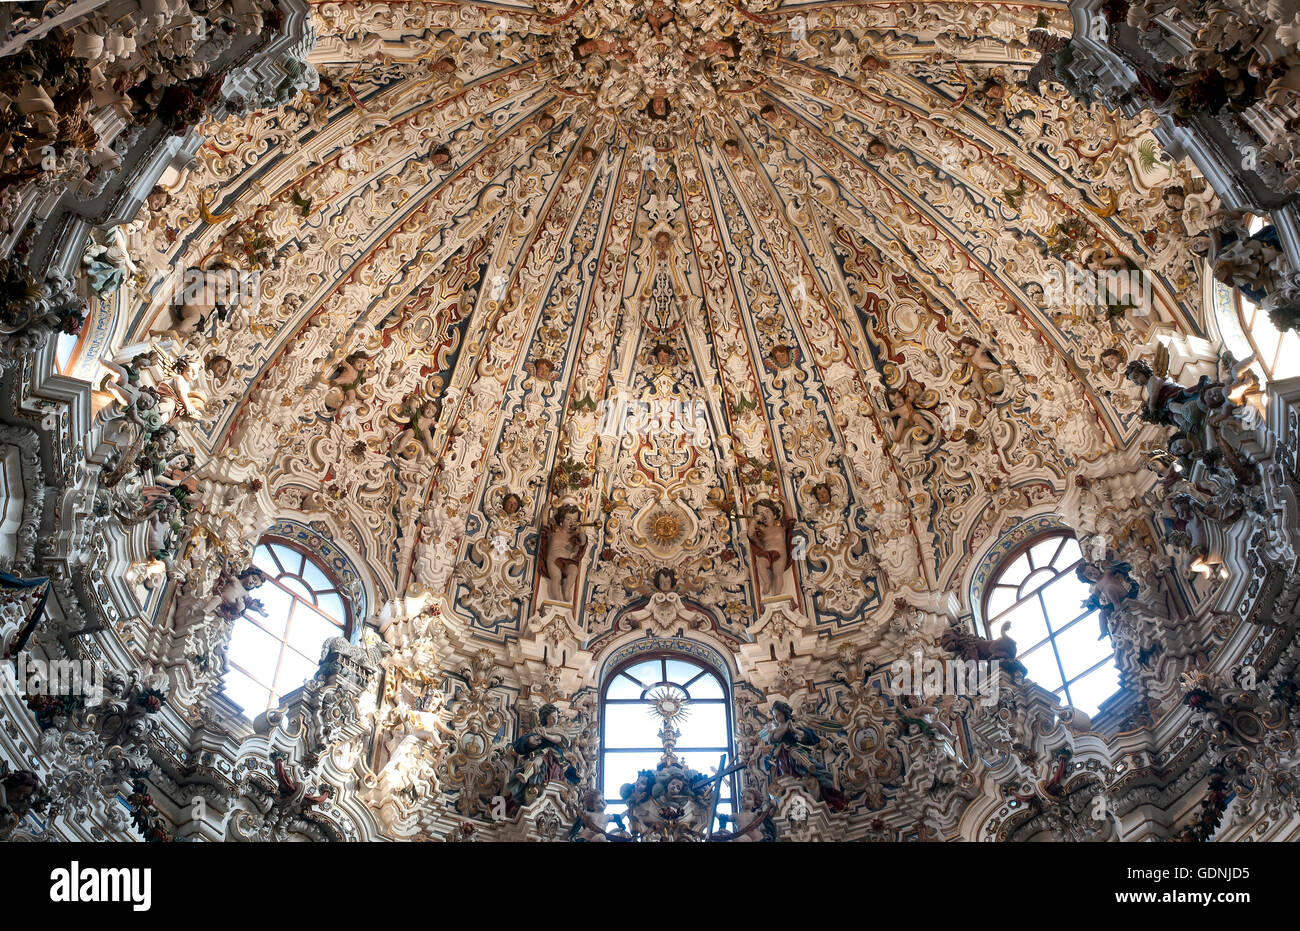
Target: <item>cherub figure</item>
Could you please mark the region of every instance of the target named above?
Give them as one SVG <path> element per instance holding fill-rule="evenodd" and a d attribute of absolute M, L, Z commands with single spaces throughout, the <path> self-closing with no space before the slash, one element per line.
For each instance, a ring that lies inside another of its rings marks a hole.
<path fill-rule="evenodd" d="M 151 349 L 133 357 L 123 364 L 109 359 L 101 359 L 100 363 L 108 372 L 101 381 L 96 392 L 98 401 L 104 405 L 99 410 L 99 415 L 108 422 L 128 414 L 133 409 L 143 387 L 151 387 L 157 381 L 153 374 L 162 372 L 157 354 Z"/>
<path fill-rule="evenodd" d="M 622 826 L 622 816 L 607 814 L 605 801 L 599 790 L 592 788 L 583 793 L 582 804 L 570 836 L 576 842 L 596 842 L 627 841 L 631 839 Z M 612 824 L 616 827 L 612 832 L 608 827 Z"/>
<path fill-rule="evenodd" d="M 174 417 L 183 418 L 192 418 L 202 415 L 207 405 L 207 396 L 194 386 L 199 377 L 197 358 L 190 356 L 181 356 L 172 363 L 169 375 L 157 385 L 160 395 L 170 399 L 174 404 Z"/>
<path fill-rule="evenodd" d="M 927 444 L 935 438 L 936 428 L 927 417 L 921 405 L 924 392 L 920 384 L 909 379 L 901 389 L 888 389 L 885 397 L 891 408 L 883 414 L 892 421 L 892 442 L 900 443 L 908 440 Z"/>
<path fill-rule="evenodd" d="M 554 363 L 548 358 L 544 356 L 539 358 L 534 362 L 526 363 L 523 367 L 531 378 L 542 383 L 542 387 L 557 380 L 559 376 Z"/>
<path fill-rule="evenodd" d="M 671 838 L 701 838 L 708 827 L 706 823 L 710 806 L 711 791 L 708 785 L 707 778 L 676 765 L 671 765 L 658 769 L 651 795 L 654 806 L 651 826 Z"/>
<path fill-rule="evenodd" d="M 754 786 L 748 786 L 743 793 L 741 808 L 729 821 L 731 826 L 729 830 L 715 831 L 708 839 L 715 842 L 760 842 L 768 840 L 775 840 L 776 832 L 775 826 L 771 821 L 771 816 L 776 809 L 776 802 L 763 791 Z M 720 814 L 720 818 L 727 818 Z"/>
<path fill-rule="evenodd" d="M 990 110 L 1001 110 L 1004 106 L 1007 92 L 1006 87 L 996 76 L 990 76 L 975 93 L 976 97 L 983 100 Z"/>
<path fill-rule="evenodd" d="M 969 377 L 985 396 L 997 396 L 1002 394 L 1007 385 L 1002 366 L 995 360 L 987 348 L 976 339 L 970 336 L 963 336 L 958 341 L 954 350 L 954 356 L 965 363 L 969 368 L 969 373 L 963 373 L 962 381 Z"/>
<path fill-rule="evenodd" d="M 0 838 L 7 838 L 31 811 L 44 811 L 49 801 L 48 794 L 42 793 L 42 786 L 40 778 L 34 771 L 22 769 L 10 771 L 6 763 L 0 762 L 0 795 Z"/>
<path fill-rule="evenodd" d="M 627 829 L 636 835 L 648 833 L 655 819 L 656 813 L 652 793 L 656 774 L 651 770 L 643 770 L 638 773 L 635 782 L 622 785 L 620 795 L 626 806 Z"/>
<path fill-rule="evenodd" d="M 539 543 L 539 571 L 546 580 L 547 597 L 558 602 L 572 602 L 576 596 L 576 583 L 583 555 L 587 547 L 587 537 L 580 524 L 580 511 L 575 504 L 565 504 L 555 510 L 551 524 L 543 529 Z"/>
<path fill-rule="evenodd" d="M 1131 360 L 1125 370 L 1126 379 L 1144 390 L 1145 402 L 1142 419 L 1154 424 L 1174 425 L 1183 405 L 1207 387 L 1220 386 L 1205 379 L 1194 388 L 1185 388 L 1167 376 L 1169 358 L 1167 348 L 1162 345 L 1157 353 L 1155 369 L 1143 360 Z"/>
<path fill-rule="evenodd" d="M 239 270 L 219 260 L 207 269 L 188 267 L 183 274 L 180 289 L 171 306 L 174 324 L 170 331 L 177 334 L 191 334 L 205 329 L 214 315 L 216 320 L 224 320 L 231 309 L 238 303 L 241 282 Z"/>
<path fill-rule="evenodd" d="M 670 371 L 678 361 L 677 354 L 671 345 L 664 343 L 659 343 L 649 350 L 648 359 L 654 366 L 657 373 Z"/>
<path fill-rule="evenodd" d="M 348 354 L 336 367 L 327 380 L 331 387 L 326 397 L 326 406 L 340 419 L 350 410 L 362 402 L 361 391 L 369 377 L 373 374 L 374 366 L 368 354 L 362 350 Z"/>
<path fill-rule="evenodd" d="M 228 620 L 233 620 L 246 612 L 250 611 L 266 617 L 266 612 L 260 600 L 253 597 L 251 593 L 265 583 L 266 578 L 263 572 L 255 567 L 248 567 L 236 575 L 225 572 L 218 578 L 213 595 L 204 606 L 205 615 L 216 613 Z"/>
<path fill-rule="evenodd" d="M 776 344 L 770 349 L 765 365 L 779 369 L 785 369 L 790 367 L 797 357 L 794 351 L 788 346 L 784 344 Z"/>
<path fill-rule="evenodd" d="M 761 499 L 754 503 L 754 523 L 749 536 L 761 597 L 771 597 L 783 594 L 786 588 L 786 578 L 791 565 L 791 536 L 794 520 L 783 516 L 781 505 L 772 499 Z"/>
<path fill-rule="evenodd" d="M 514 492 L 508 492 L 502 496 L 500 503 L 500 511 L 510 520 L 514 520 L 521 510 L 523 502 L 521 496 Z"/>
<path fill-rule="evenodd" d="M 441 413 L 441 402 L 435 398 L 420 398 L 418 392 L 406 397 L 397 414 L 393 415 L 393 420 L 406 425 L 394 440 L 392 446 L 398 456 L 408 460 L 419 459 L 424 456 L 433 457 L 437 454 L 435 443 L 435 428 Z"/>
<path fill-rule="evenodd" d="M 671 112 L 672 107 L 665 94 L 661 91 L 656 91 L 656 93 L 650 97 L 645 109 L 646 115 L 655 120 L 667 120 Z"/>
<path fill-rule="evenodd" d="M 867 54 L 862 57 L 860 64 L 860 70 L 864 75 L 884 70 L 889 70 L 891 67 L 890 62 L 886 59 L 874 54 Z"/>
<path fill-rule="evenodd" d="M 224 355 L 217 353 L 212 353 L 205 357 L 204 364 L 204 369 L 213 381 L 219 384 L 225 381 L 232 373 L 233 365 L 230 359 Z"/>
<path fill-rule="evenodd" d="M 760 118 L 770 126 L 775 129 L 782 129 L 786 127 L 786 119 L 774 104 L 767 104 L 762 107 L 759 112 Z"/>

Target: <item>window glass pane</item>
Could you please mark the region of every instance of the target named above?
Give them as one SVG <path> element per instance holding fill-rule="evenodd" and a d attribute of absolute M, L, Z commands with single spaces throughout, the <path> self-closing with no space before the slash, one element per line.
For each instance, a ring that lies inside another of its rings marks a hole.
<path fill-rule="evenodd" d="M 721 699 L 725 697 L 724 690 L 716 677 L 711 674 L 705 674 L 694 681 L 689 687 L 689 694 L 692 699 Z"/>
<path fill-rule="evenodd" d="M 253 597 L 261 601 L 267 617 L 256 616 L 256 622 L 274 636 L 282 637 L 294 602 L 290 595 L 273 582 L 267 582 L 252 592 Z"/>
<path fill-rule="evenodd" d="M 634 682 L 624 674 L 620 673 L 610 683 L 607 693 L 607 699 L 640 699 L 642 690 L 642 686 Z"/>
<path fill-rule="evenodd" d="M 79 340 L 79 334 L 59 333 L 56 345 L 56 370 L 60 373 L 65 373 L 74 350 Z"/>
<path fill-rule="evenodd" d="M 1112 696 L 1119 689 L 1119 673 L 1113 663 L 1108 663 L 1069 686 L 1070 701 L 1072 705 L 1090 716 L 1096 714 L 1101 704 Z"/>
<path fill-rule="evenodd" d="M 262 603 L 266 618 L 251 612 L 234 624 L 227 652 L 229 672 L 227 694 L 241 706 L 250 719 L 265 710 L 268 703 L 296 690 L 317 672 L 323 644 L 329 639 L 345 634 L 346 605 L 323 569 L 310 564 L 313 579 L 333 590 L 325 598 L 325 608 L 337 614 L 335 618 L 316 610 L 312 605 L 313 593 L 297 574 L 304 569 L 306 556 L 284 545 L 262 543 L 254 551 L 253 564 L 274 576 L 252 593 Z M 233 690 L 239 690 L 244 700 L 236 699 Z M 254 686 L 261 691 L 249 691 Z"/>
<path fill-rule="evenodd" d="M 723 752 L 720 751 L 707 750 L 709 751 L 678 752 L 678 755 L 687 766 L 706 776 L 713 776 L 718 767 L 719 759 Z M 728 763 L 734 762 L 728 752 L 727 757 Z"/>
<path fill-rule="evenodd" d="M 690 698 L 683 714 L 673 722 L 679 732 L 675 752 L 683 764 L 703 774 L 710 774 L 717 767 L 720 756 L 731 757 L 731 745 L 724 686 L 713 672 L 686 658 L 673 657 L 640 662 L 627 670 L 644 684 L 635 683 L 621 673 L 609 681 L 602 710 L 604 742 L 601 760 L 601 790 L 615 812 L 625 810 L 618 792 L 623 784 L 633 782 L 639 770 L 654 770 L 662 756 L 662 740 L 658 735 L 663 725 L 663 719 L 653 711 L 654 702 L 640 699 L 644 688 L 648 697 L 664 690 L 665 670 L 674 692 L 689 683 Z M 722 787 L 718 813 L 727 814 L 732 811 L 733 781 L 727 780 Z M 637 701 L 617 701 L 617 696 L 636 695 Z"/>
<path fill-rule="evenodd" d="M 1026 667 L 1029 678 L 1039 685 L 1049 690 L 1060 688 L 1062 682 L 1055 654 L 1050 642 L 1018 657 L 1019 661 Z"/>
<path fill-rule="evenodd" d="M 1113 653 L 1109 637 L 1099 640 L 1100 628 L 1099 613 L 1093 613 L 1067 629 L 1056 637 L 1056 643 L 1067 679 L 1073 678 Z"/>
<path fill-rule="evenodd" d="M 641 770 L 653 770 L 661 757 L 661 751 L 625 753 L 612 752 L 604 754 L 604 766 L 602 791 L 606 799 L 618 800 L 617 805 L 622 806 L 619 792 L 622 785 L 634 782 L 637 774 Z M 612 809 L 621 813 L 621 807 Z"/>
<path fill-rule="evenodd" d="M 275 694 L 277 700 L 298 688 L 314 676 L 319 667 L 319 663 L 292 650 L 286 650 L 280 665 L 275 686 Z"/>
<path fill-rule="evenodd" d="M 1270 364 L 1276 355 L 1280 342 L 1280 335 L 1269 319 L 1267 314 L 1257 313 L 1252 328 L 1252 335 L 1259 350 L 1259 355 L 1266 365 Z"/>
<path fill-rule="evenodd" d="M 1005 584 L 1018 585 L 1029 573 L 1030 569 L 1027 554 L 1022 554 L 1001 572 L 998 581 Z"/>
<path fill-rule="evenodd" d="M 240 617 L 234 624 L 227 654 L 228 660 L 237 665 L 250 675 L 264 684 L 269 685 L 273 680 L 280 651 L 280 641 L 245 619 Z"/>
<path fill-rule="evenodd" d="M 302 554 L 284 545 L 275 545 L 271 548 L 284 571 L 296 575 L 300 573 L 305 560 Z"/>
<path fill-rule="evenodd" d="M 1076 539 L 1072 537 L 1062 538 L 1064 542 L 1052 563 L 1053 567 L 1059 571 L 1064 571 L 1068 569 L 1075 563 L 1082 559 L 1082 552 Z"/>
<path fill-rule="evenodd" d="M 1056 571 L 1046 567 L 1033 572 L 1021 585 L 1019 591 L 1020 597 L 1025 597 L 1036 591 L 1056 577 Z"/>
<path fill-rule="evenodd" d="M 273 578 L 279 575 L 283 571 L 272 555 L 270 548 L 263 546 L 258 546 L 255 552 L 252 561 L 253 564 L 264 571 L 269 577 Z"/>
<path fill-rule="evenodd" d="M 302 598 L 309 603 L 314 603 L 314 598 L 309 588 L 300 580 L 291 576 L 284 576 L 277 580 L 278 582 L 292 593 Z"/>
<path fill-rule="evenodd" d="M 653 660 L 638 664 L 626 670 L 625 674 L 647 686 L 654 684 L 662 680 L 662 665 L 660 660 Z"/>
<path fill-rule="evenodd" d="M 677 724 L 680 733 L 678 748 L 706 747 L 725 746 L 725 737 L 727 733 L 726 710 L 723 704 L 720 702 L 712 704 L 691 703 L 687 707 L 689 713 L 684 720 Z"/>
<path fill-rule="evenodd" d="M 1091 595 L 1091 588 L 1080 580 L 1076 574 L 1071 572 L 1062 575 L 1041 590 L 1041 596 L 1046 607 L 1049 621 L 1053 630 L 1060 630 L 1084 612 L 1083 604 Z"/>
<path fill-rule="evenodd" d="M 341 624 L 346 618 L 345 608 L 341 597 L 333 592 L 319 597 L 317 607 L 322 613 Z"/>
<path fill-rule="evenodd" d="M 605 709 L 605 747 L 610 748 L 653 748 L 662 745 L 656 734 L 660 726 L 659 720 L 651 711 L 651 707 L 647 702 L 633 704 L 606 704 Z"/>
<path fill-rule="evenodd" d="M 252 719 L 267 709 L 269 692 L 236 669 L 228 669 L 223 681 L 223 691 L 233 701 Z"/>
<path fill-rule="evenodd" d="M 334 588 L 334 585 L 316 564 L 309 560 L 305 564 L 302 571 L 302 578 L 312 591 L 319 592 Z"/>
<path fill-rule="evenodd" d="M 1100 631 L 1100 611 L 1084 611 L 1093 588 L 1076 575 L 1083 556 L 1078 542 L 1071 534 L 1050 533 L 1031 543 L 1027 553 L 1009 562 L 1005 572 L 996 573 L 989 582 L 986 626 L 990 637 L 998 637 L 1005 621 L 1011 620 L 1009 635 L 1015 640 L 1029 679 L 1066 701 L 1073 697 L 1075 706 L 1089 714 L 1119 686 L 1111 639 Z M 1033 593 L 1017 607 L 1004 610 L 1009 600 L 1000 587 L 1013 578 L 1021 595 Z M 1087 707 L 1078 696 L 1087 693 Z M 1072 677 L 1079 677 L 1075 684 L 1069 683 Z"/>
<path fill-rule="evenodd" d="M 995 637 L 999 635 L 1003 624 L 1009 621 L 1011 625 L 1009 632 L 1011 639 L 1015 640 L 1019 649 L 1025 651 L 1048 637 L 1048 630 L 1037 598 L 1031 598 L 1003 616 L 993 633 Z"/>
<path fill-rule="evenodd" d="M 287 641 L 291 647 L 308 656 L 319 656 L 322 646 L 326 640 L 340 635 L 341 629 L 329 619 L 320 614 L 305 604 L 299 604 L 296 609 L 289 627 Z"/>
<path fill-rule="evenodd" d="M 1015 588 L 999 585 L 994 588 L 988 600 L 987 611 L 990 619 L 995 618 L 1017 601 L 1017 592 Z"/>
<path fill-rule="evenodd" d="M 698 665 L 677 660 L 668 660 L 666 664 L 668 681 L 680 684 L 687 682 L 697 676 L 701 670 Z"/>
<path fill-rule="evenodd" d="M 1300 335 L 1293 331 L 1288 331 L 1282 338 L 1278 363 L 1272 377 L 1279 380 L 1293 377 L 1300 373 Z"/>
<path fill-rule="evenodd" d="M 1034 545 L 1029 549 L 1032 565 L 1034 569 L 1051 566 L 1054 559 L 1060 547 L 1063 538 L 1055 537 Z"/>

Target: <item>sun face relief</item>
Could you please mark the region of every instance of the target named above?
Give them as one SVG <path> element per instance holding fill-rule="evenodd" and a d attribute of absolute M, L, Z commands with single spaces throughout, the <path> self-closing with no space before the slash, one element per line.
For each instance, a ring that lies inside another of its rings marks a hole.
<path fill-rule="evenodd" d="M 779 41 L 767 34 L 762 19 L 722 0 L 658 0 L 649 4 L 618 3 L 587 6 L 544 40 L 554 60 L 558 85 L 565 90 L 592 98 L 599 108 L 615 116 L 636 144 L 666 147 L 697 123 L 700 112 L 716 108 L 722 96 L 749 91 L 762 83 L 762 58 L 775 54 Z"/>

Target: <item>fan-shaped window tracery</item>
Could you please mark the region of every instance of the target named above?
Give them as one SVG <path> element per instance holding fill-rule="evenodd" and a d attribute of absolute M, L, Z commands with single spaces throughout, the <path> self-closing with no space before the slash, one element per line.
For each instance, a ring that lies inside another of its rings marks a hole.
<path fill-rule="evenodd" d="M 251 607 L 235 620 L 227 652 L 223 691 L 251 718 L 276 705 L 287 694 L 300 687 L 317 672 L 322 645 L 331 638 L 347 635 L 351 613 L 346 594 L 313 556 L 284 542 L 263 540 L 254 552 L 253 565 L 265 575 L 265 582 L 252 592 L 264 614 Z"/>
<path fill-rule="evenodd" d="M 1091 588 L 1077 574 L 1084 561 L 1077 539 L 1065 532 L 1055 531 L 1033 537 L 1005 558 L 984 592 L 983 612 L 988 636 L 997 636 L 1009 623 L 1009 636 L 1017 642 L 1018 656 L 1033 681 L 1058 695 L 1063 701 L 1091 716 L 1118 689 L 1118 676 L 1113 645 L 1108 634 L 1099 637 L 1100 609 L 1090 602 Z"/>

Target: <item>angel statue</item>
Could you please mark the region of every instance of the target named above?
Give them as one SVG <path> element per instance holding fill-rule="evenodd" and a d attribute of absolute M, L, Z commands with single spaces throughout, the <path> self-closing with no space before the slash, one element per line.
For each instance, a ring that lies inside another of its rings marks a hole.
<path fill-rule="evenodd" d="M 431 397 L 421 400 L 417 392 L 404 400 L 398 409 L 390 414 L 393 420 L 404 427 L 391 445 L 397 456 L 409 460 L 435 456 L 437 452 L 435 442 L 435 428 L 441 413 L 441 402 Z"/>
<path fill-rule="evenodd" d="M 576 583 L 582 558 L 587 548 L 588 540 L 580 522 L 580 511 L 576 505 L 564 504 L 555 510 L 551 524 L 543 528 L 539 540 L 539 572 L 546 580 L 546 597 L 555 601 L 572 603 L 576 595 Z"/>
<path fill-rule="evenodd" d="M 1092 588 L 1092 593 L 1084 603 L 1087 608 L 1099 610 L 1101 638 L 1111 635 L 1110 620 L 1115 611 L 1130 599 L 1139 597 L 1139 584 L 1131 578 L 1132 566 L 1127 562 L 1112 560 L 1093 562 L 1084 560 L 1076 570 L 1078 578 Z"/>
<path fill-rule="evenodd" d="M 570 839 L 576 842 L 624 842 L 633 840 L 622 827 L 622 815 L 606 813 L 606 803 L 599 790 L 592 788 L 583 793 L 581 807 L 570 834 Z"/>
<path fill-rule="evenodd" d="M 776 840 L 776 828 L 770 817 L 776 808 L 775 801 L 769 798 L 766 793 L 754 786 L 750 786 L 742 793 L 742 804 L 740 810 L 733 816 L 719 815 L 719 819 L 730 826 L 726 830 L 715 831 L 708 840 L 716 842 L 759 842 Z"/>
<path fill-rule="evenodd" d="M 759 581 L 761 597 L 769 598 L 784 593 L 787 574 L 791 564 L 792 534 L 794 520 L 783 516 L 781 505 L 770 499 L 762 499 L 753 503 L 754 524 L 748 536 Z"/>
<path fill-rule="evenodd" d="M 890 407 L 884 414 L 884 418 L 890 421 L 892 428 L 891 442 L 901 444 L 915 442 L 923 446 L 931 444 L 939 432 L 937 422 L 930 410 L 934 405 L 934 392 L 926 390 L 918 383 L 909 379 L 900 389 L 890 388 L 886 389 L 886 400 Z"/>
<path fill-rule="evenodd" d="M 627 827 L 635 836 L 660 841 L 697 841 L 706 839 L 710 821 L 716 807 L 713 800 L 717 777 L 710 777 L 676 763 L 661 762 L 656 769 L 639 771 L 636 783 L 624 785 L 620 793 L 627 805 Z M 724 776 L 740 767 L 734 767 L 720 774 Z"/>
<path fill-rule="evenodd" d="M 538 710 L 535 723 L 528 732 L 514 741 L 512 745 L 516 761 L 515 769 L 507 781 L 506 789 L 512 808 L 522 808 L 534 800 L 551 781 L 562 779 L 575 786 L 580 782 L 579 769 L 584 763 L 573 747 L 566 727 L 555 704 L 547 703 Z"/>
<path fill-rule="evenodd" d="M 1157 349 L 1154 368 L 1143 360 L 1133 360 L 1127 365 L 1125 373 L 1128 380 L 1143 390 L 1145 402 L 1141 417 L 1146 422 L 1163 425 L 1176 425 L 1184 404 L 1195 397 L 1205 388 L 1218 385 L 1204 378 L 1195 388 L 1186 388 L 1168 376 L 1169 355 L 1168 348 L 1162 344 Z"/>
<path fill-rule="evenodd" d="M 705 834 L 712 809 L 710 779 L 691 770 L 668 765 L 657 771 L 651 797 L 655 807 L 652 820 L 665 839 L 698 839 Z"/>
<path fill-rule="evenodd" d="M 793 777 L 801 779 L 810 775 L 814 777 L 819 787 L 820 799 L 833 811 L 843 811 L 847 806 L 847 799 L 835 784 L 834 777 L 821 761 L 814 756 L 812 750 L 823 742 L 815 727 L 802 726 L 796 722 L 792 707 L 783 701 L 777 701 L 773 704 L 770 724 L 760 732 L 760 739 L 768 748 L 762 761 L 763 768 L 772 778 Z M 833 723 L 818 724 L 824 731 L 837 729 Z"/>
<path fill-rule="evenodd" d="M 257 567 L 249 567 L 236 574 L 224 571 L 215 584 L 212 597 L 204 604 L 204 614 L 219 614 L 227 620 L 233 620 L 248 611 L 253 611 L 265 617 L 266 613 L 260 600 L 252 596 L 251 592 L 262 585 L 266 580 L 265 574 Z"/>
<path fill-rule="evenodd" d="M 351 410 L 362 403 L 362 395 L 366 381 L 374 372 L 374 363 L 366 352 L 356 351 L 348 355 L 336 366 L 327 379 L 330 387 L 325 400 L 326 407 L 334 413 L 341 422 Z"/>
<path fill-rule="evenodd" d="M 627 808 L 626 818 L 628 829 L 635 835 L 647 833 L 654 818 L 654 803 L 651 796 L 655 774 L 653 770 L 641 770 L 637 775 L 635 782 L 624 784 L 619 792 Z"/>

